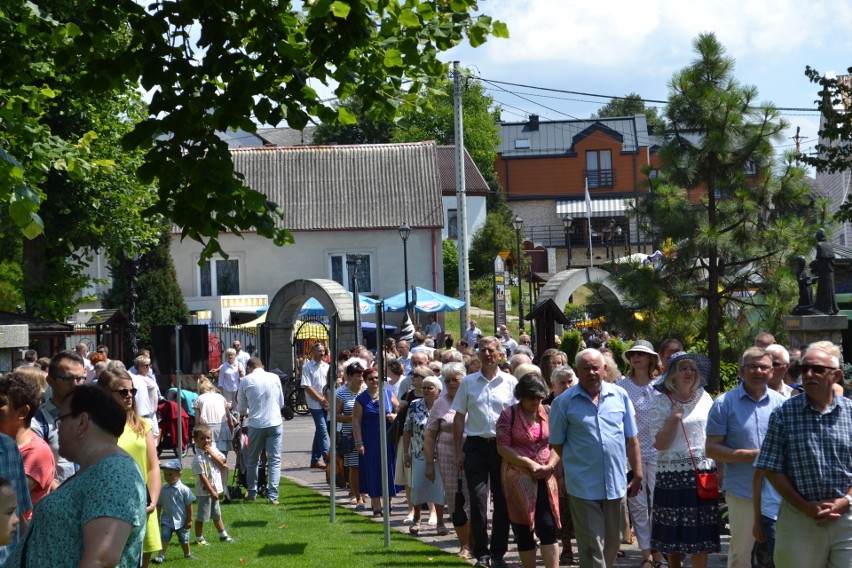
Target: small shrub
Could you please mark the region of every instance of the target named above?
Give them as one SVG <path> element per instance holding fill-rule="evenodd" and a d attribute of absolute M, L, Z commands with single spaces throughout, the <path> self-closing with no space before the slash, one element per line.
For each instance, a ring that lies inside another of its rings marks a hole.
<path fill-rule="evenodd" d="M 582 339 L 580 332 L 575 330 L 563 333 L 559 349 L 567 354 L 569 365 L 574 365 L 575 358 L 579 350 Z"/>

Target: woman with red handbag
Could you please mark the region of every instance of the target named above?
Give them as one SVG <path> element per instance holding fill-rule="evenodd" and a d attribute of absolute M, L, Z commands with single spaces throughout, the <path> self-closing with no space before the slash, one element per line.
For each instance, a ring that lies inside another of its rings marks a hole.
<path fill-rule="evenodd" d="M 720 537 L 718 521 L 718 485 L 714 489 L 715 463 L 705 455 L 705 432 L 708 415 L 713 402 L 710 396 L 704 390 L 710 366 L 707 356 L 678 352 L 670 357 L 667 372 L 658 386 L 665 396 L 654 397 L 651 408 L 651 431 L 657 451 L 657 474 L 654 495 L 651 547 L 667 554 L 669 566 L 681 568 L 684 555 L 690 554 L 693 568 L 706 568 L 708 554 L 720 551 Z"/>

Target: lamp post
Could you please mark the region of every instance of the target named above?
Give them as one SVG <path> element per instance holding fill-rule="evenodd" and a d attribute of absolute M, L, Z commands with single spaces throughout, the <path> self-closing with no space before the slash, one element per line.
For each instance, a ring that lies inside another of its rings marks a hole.
<path fill-rule="evenodd" d="M 571 234 L 572 230 L 573 218 L 569 216 L 563 218 L 563 223 L 565 231 L 565 240 L 568 258 L 567 259 L 567 264 L 566 269 L 571 269 L 572 259 L 572 251 Z"/>
<path fill-rule="evenodd" d="M 517 244 L 517 269 L 518 279 L 519 301 L 519 333 L 523 328 L 524 312 L 522 294 L 523 294 L 521 264 L 521 230 L 523 226 L 523 220 L 520 216 L 516 216 L 512 222 L 512 224 L 516 232 Z"/>
<path fill-rule="evenodd" d="M 405 296 L 405 310 L 408 314 L 409 304 L 409 283 L 408 278 L 407 255 L 407 241 L 411 233 L 411 229 L 407 222 L 403 222 L 403 224 L 399 227 L 398 231 L 403 243 L 404 261 L 404 274 Z"/>
<path fill-rule="evenodd" d="M 607 258 L 614 261 L 615 255 L 615 245 L 616 223 L 614 218 L 610 218 L 608 225 L 608 230 L 606 233 L 608 240 L 608 244 L 607 251 L 608 255 Z"/>
<path fill-rule="evenodd" d="M 348 268 L 351 280 L 350 288 L 353 296 L 353 306 L 355 318 L 356 336 L 356 341 L 358 345 L 362 345 L 362 333 L 360 313 L 360 306 L 359 291 L 357 271 L 361 263 L 361 259 L 360 255 L 347 255 L 346 263 Z"/>
<path fill-rule="evenodd" d="M 620 238 L 622 236 L 623 232 L 623 230 L 620 225 L 617 225 L 615 229 L 615 234 L 617 238 Z M 614 242 L 614 246 L 615 248 L 615 244 Z"/>

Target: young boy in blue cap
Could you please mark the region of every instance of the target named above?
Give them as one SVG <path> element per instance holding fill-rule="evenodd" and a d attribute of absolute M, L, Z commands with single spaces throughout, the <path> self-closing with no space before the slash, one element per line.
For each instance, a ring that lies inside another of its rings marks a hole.
<path fill-rule="evenodd" d="M 177 533 L 178 540 L 184 553 L 184 557 L 188 559 L 196 558 L 190 551 L 189 540 L 189 533 L 192 523 L 192 504 L 196 499 L 191 489 L 181 482 L 182 463 L 176 459 L 171 459 L 160 464 L 166 483 L 162 486 L 158 502 L 157 509 L 160 520 L 160 528 L 162 543 L 162 548 L 158 556 L 152 559 L 152 563 L 159 564 L 164 562 L 169 543 L 173 533 Z"/>

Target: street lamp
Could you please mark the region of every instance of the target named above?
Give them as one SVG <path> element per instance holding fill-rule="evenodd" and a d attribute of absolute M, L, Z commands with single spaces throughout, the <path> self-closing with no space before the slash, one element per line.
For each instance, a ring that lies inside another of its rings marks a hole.
<path fill-rule="evenodd" d="M 524 327 L 524 315 L 522 294 L 523 290 L 521 279 L 521 230 L 523 226 L 523 220 L 520 216 L 516 216 L 512 222 L 512 224 L 516 232 L 517 242 L 517 270 L 518 278 L 519 300 L 519 334 Z"/>
<path fill-rule="evenodd" d="M 614 239 L 615 235 L 616 223 L 614 218 L 610 218 L 608 225 L 608 230 L 604 233 L 608 240 L 607 253 L 607 259 L 614 260 L 615 256 L 615 241 Z"/>
<path fill-rule="evenodd" d="M 615 229 L 615 234 L 618 239 L 619 238 L 623 235 L 623 230 L 620 225 L 617 225 Z M 614 241 L 614 249 L 616 244 Z M 616 240 L 617 243 L 617 238 Z"/>
<path fill-rule="evenodd" d="M 565 231 L 565 240 L 567 251 L 568 256 L 566 269 L 571 269 L 572 257 L 572 245 L 570 236 L 572 231 L 573 217 L 567 216 L 563 219 L 563 223 Z"/>
<path fill-rule="evenodd" d="M 408 278 L 407 255 L 407 241 L 411 233 L 411 229 L 407 222 L 403 222 L 403 224 L 399 227 L 398 231 L 403 243 L 404 259 L 404 274 L 405 296 L 405 310 L 408 314 L 409 304 L 409 283 Z"/>

